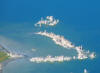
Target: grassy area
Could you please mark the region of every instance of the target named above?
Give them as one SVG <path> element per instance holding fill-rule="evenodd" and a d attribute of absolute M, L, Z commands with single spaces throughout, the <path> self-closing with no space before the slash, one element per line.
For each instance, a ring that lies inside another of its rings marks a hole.
<path fill-rule="evenodd" d="M 10 57 L 4 52 L 0 52 L 0 62 L 2 62 L 8 59 Z"/>

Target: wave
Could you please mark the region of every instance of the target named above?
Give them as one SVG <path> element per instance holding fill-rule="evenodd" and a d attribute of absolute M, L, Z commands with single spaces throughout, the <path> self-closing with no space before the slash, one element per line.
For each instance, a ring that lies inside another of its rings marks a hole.
<path fill-rule="evenodd" d="M 52 33 L 45 32 L 47 31 L 41 32 L 42 31 L 35 33 L 36 34 L 48 37 L 52 39 L 55 43 L 56 44 L 63 47 L 68 49 L 72 49 L 76 50 L 78 54 L 77 57 L 79 59 L 84 59 L 91 58 L 91 59 L 95 58 L 95 53 L 93 51 L 92 54 L 89 50 L 87 51 L 83 50 L 82 46 L 76 46 L 72 44 L 73 43 L 68 40 L 63 37 L 65 36 L 57 35 L 55 34 L 51 32 Z"/>
<path fill-rule="evenodd" d="M 67 49 L 72 48 L 74 48 L 74 46 L 70 41 L 66 40 L 63 36 L 57 35 L 55 35 L 55 34 L 51 32 L 52 33 L 45 32 L 47 31 L 41 32 L 41 31 L 34 34 L 37 34 L 51 38 L 56 44 L 61 46 L 65 48 L 69 48 Z"/>
<path fill-rule="evenodd" d="M 88 73 L 87 69 L 84 69 L 84 73 Z"/>
<path fill-rule="evenodd" d="M 58 62 L 69 61 L 73 59 L 75 59 L 75 55 L 74 57 L 69 57 L 65 56 L 67 57 L 61 56 L 57 56 L 53 57 L 49 55 L 50 56 L 42 57 L 34 57 L 29 60 L 32 62 L 40 63 L 43 62 Z"/>
<path fill-rule="evenodd" d="M 25 57 L 23 55 L 12 53 L 7 53 L 7 55 L 11 58 L 20 58 Z"/>
<path fill-rule="evenodd" d="M 52 16 L 47 16 L 46 19 L 42 18 L 41 19 L 41 20 L 36 23 L 35 26 L 37 26 L 41 27 L 43 25 L 51 26 L 55 26 L 59 21 L 60 20 L 56 19 Z"/>

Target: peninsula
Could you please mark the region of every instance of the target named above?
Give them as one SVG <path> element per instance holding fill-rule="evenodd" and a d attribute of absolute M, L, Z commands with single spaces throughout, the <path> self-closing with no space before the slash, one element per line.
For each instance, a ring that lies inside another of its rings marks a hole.
<path fill-rule="evenodd" d="M 23 57 L 22 55 L 14 54 L 6 49 L 4 46 L 0 45 L 0 73 L 2 73 L 2 68 L 7 60 L 7 63 L 9 59 L 10 60 Z"/>

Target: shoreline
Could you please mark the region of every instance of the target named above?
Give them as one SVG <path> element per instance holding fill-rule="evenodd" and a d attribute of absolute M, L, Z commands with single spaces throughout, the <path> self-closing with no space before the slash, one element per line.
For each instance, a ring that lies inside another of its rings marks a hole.
<path fill-rule="evenodd" d="M 9 63 L 17 59 L 22 59 L 20 58 L 9 58 L 9 59 L 4 61 L 0 63 L 0 73 L 3 73 L 3 68 Z"/>
<path fill-rule="evenodd" d="M 25 57 L 22 55 L 16 54 L 8 51 L 4 46 L 0 45 L 0 50 L 1 52 L 5 52 L 8 57 L 8 59 L 3 61 L 4 62 L 0 62 L 0 73 L 2 73 L 3 72 L 3 68 L 10 62 L 15 61 L 13 60 L 19 59 Z"/>
<path fill-rule="evenodd" d="M 0 73 L 3 73 L 3 68 L 9 63 L 15 60 L 16 59 L 10 59 L 12 58 L 9 59 L 4 61 L 0 63 Z"/>

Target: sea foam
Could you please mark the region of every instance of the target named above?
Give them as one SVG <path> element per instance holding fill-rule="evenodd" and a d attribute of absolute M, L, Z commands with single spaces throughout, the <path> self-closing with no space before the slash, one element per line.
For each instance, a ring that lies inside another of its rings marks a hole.
<path fill-rule="evenodd" d="M 51 38 L 56 44 L 61 46 L 65 48 L 69 48 L 67 49 L 71 48 L 74 48 L 75 47 L 70 41 L 66 40 L 63 36 L 57 35 L 55 35 L 55 34 L 51 32 L 52 33 L 49 33 L 45 31 L 43 32 L 38 32 L 34 34 L 37 34 Z"/>
<path fill-rule="evenodd" d="M 77 56 L 69 57 L 59 56 L 51 57 L 53 56 L 41 57 L 34 57 L 29 60 L 32 62 L 56 62 L 65 61 L 69 61 L 75 59 L 73 60 L 77 59 L 80 60 L 90 58 L 90 59 L 94 59 L 96 55 L 95 54 L 94 52 L 90 52 L 89 50 L 87 51 L 82 48 L 82 46 L 76 46 L 70 41 L 64 38 L 64 36 L 58 35 L 55 34 L 51 32 L 52 33 L 45 32 L 47 31 L 41 32 L 42 31 L 34 33 L 40 35 L 51 38 L 54 42 L 55 44 L 63 47 L 70 50 L 72 49 L 76 50 L 77 54 Z M 35 26 L 40 26 L 41 27 L 43 25 L 51 26 L 55 26 L 59 21 L 60 20 L 56 19 L 52 16 L 47 16 L 46 19 L 42 18 L 41 19 L 41 20 L 36 23 Z"/>
<path fill-rule="evenodd" d="M 76 46 L 71 43 L 73 42 L 71 42 L 63 37 L 64 36 L 57 35 L 51 32 L 52 33 L 45 32 L 47 31 L 41 32 L 41 31 L 34 34 L 37 34 L 51 38 L 55 43 L 56 44 L 63 47 L 68 49 L 72 49 L 76 50 L 77 54 L 78 52 L 77 59 L 84 59 L 91 58 L 91 59 L 95 58 L 95 53 L 93 52 L 91 53 L 90 51 L 86 51 L 81 47 L 83 46 Z"/>
<path fill-rule="evenodd" d="M 69 61 L 73 59 L 75 59 L 75 57 L 71 57 L 63 56 L 55 56 L 53 57 L 49 55 L 50 56 L 42 57 L 34 57 L 29 60 L 32 62 L 40 63 L 43 62 L 58 62 Z"/>
<path fill-rule="evenodd" d="M 51 26 L 55 26 L 59 21 L 60 20 L 56 19 L 52 16 L 48 16 L 44 19 L 42 16 L 41 20 L 36 23 L 35 26 L 37 26 L 41 27 L 43 25 Z"/>
<path fill-rule="evenodd" d="M 24 56 L 22 55 L 21 55 L 13 53 L 7 53 L 8 56 L 10 56 L 10 58 L 22 58 Z"/>
<path fill-rule="evenodd" d="M 84 73 L 88 73 L 87 69 L 84 69 Z"/>

